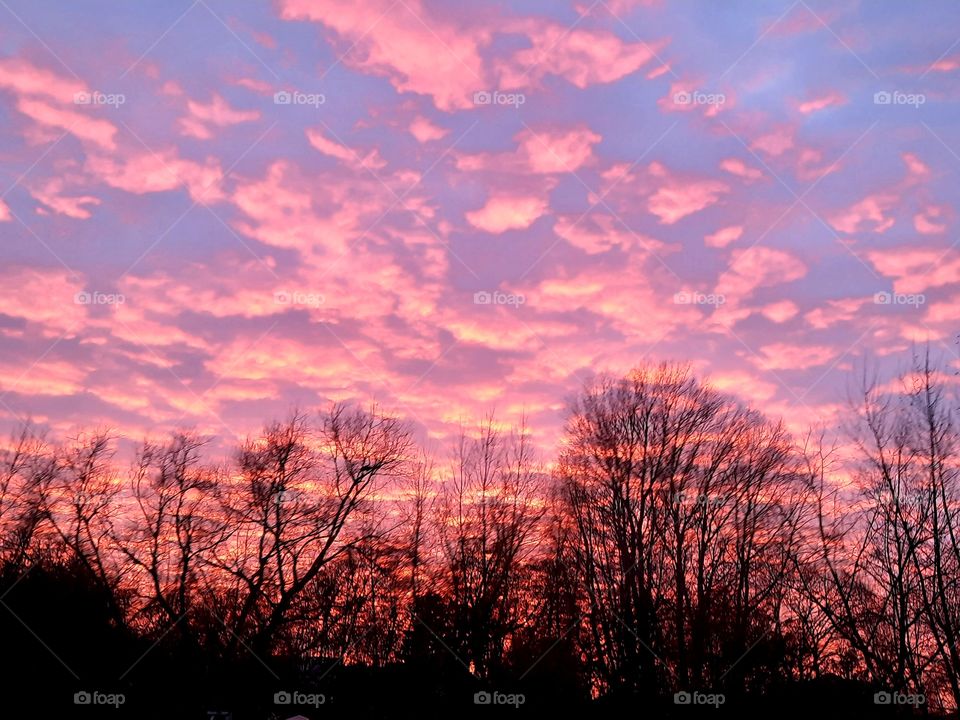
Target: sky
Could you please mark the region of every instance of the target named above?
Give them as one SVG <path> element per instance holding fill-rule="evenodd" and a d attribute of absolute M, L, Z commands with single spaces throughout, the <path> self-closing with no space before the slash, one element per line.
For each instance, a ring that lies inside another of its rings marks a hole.
<path fill-rule="evenodd" d="M 540 448 L 553 448 L 561 435 L 566 401 L 593 375 L 661 361 L 688 361 L 698 375 L 784 421 L 792 431 L 835 422 L 858 372 L 866 363 L 900 365 L 927 342 L 950 371 L 957 368 L 960 259 L 956 251 L 960 156 L 960 5 L 954 2 L 659 2 L 655 0 L 277 0 L 271 3 L 211 0 L 128 3 L 0 0 L 0 429 L 28 419 L 64 438 L 83 428 L 107 427 L 134 439 L 190 426 L 228 446 L 296 406 L 312 410 L 334 401 L 375 402 L 411 421 L 425 442 L 442 444 L 490 411 L 506 424 L 525 416 Z"/>

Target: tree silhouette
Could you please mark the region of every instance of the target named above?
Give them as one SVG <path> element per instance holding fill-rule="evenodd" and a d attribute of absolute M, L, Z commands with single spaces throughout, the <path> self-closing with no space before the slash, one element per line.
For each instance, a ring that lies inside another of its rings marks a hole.
<path fill-rule="evenodd" d="M 851 406 L 848 435 L 828 442 L 815 432 L 796 443 L 779 424 L 699 381 L 682 365 L 641 366 L 624 377 L 597 376 L 570 401 L 564 438 L 552 463 L 536 456 L 529 427 L 504 428 L 490 415 L 475 429 L 463 428 L 447 457 L 417 448 L 410 427 L 382 410 L 340 404 L 314 417 L 298 411 L 241 444 L 230 461 L 214 464 L 204 458 L 209 440 L 187 431 L 138 445 L 127 467 L 116 461 L 113 435 L 99 430 L 57 443 L 27 425 L 0 452 L 0 634 L 6 641 L 1 675 L 15 688 L 43 675 L 49 707 L 67 716 L 103 717 L 104 708 L 74 704 L 75 693 L 126 698 L 110 717 L 282 717 L 299 712 L 336 716 L 487 712 L 482 702 L 516 702 L 525 711 L 650 712 L 667 718 L 683 714 L 694 698 L 724 698 L 718 714 L 788 707 L 835 715 L 953 713 L 960 703 L 960 439 L 949 381 L 924 355 L 896 387 L 867 381 Z M 20 693 L 6 705 L 33 709 L 38 699 Z"/>

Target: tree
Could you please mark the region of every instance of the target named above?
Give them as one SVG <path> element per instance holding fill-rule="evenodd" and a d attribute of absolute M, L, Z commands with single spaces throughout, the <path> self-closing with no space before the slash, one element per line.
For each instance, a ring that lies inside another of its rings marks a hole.
<path fill-rule="evenodd" d="M 297 615 L 304 593 L 332 563 L 356 547 L 366 538 L 352 533 L 378 480 L 402 474 L 410 456 L 412 443 L 408 431 L 399 420 L 382 414 L 375 407 L 369 412 L 336 404 L 323 416 L 318 430 L 314 433 L 303 414 L 295 413 L 287 423 L 269 425 L 259 439 L 246 442 L 238 456 L 238 477 L 226 495 L 224 510 L 232 534 L 216 549 L 212 564 L 227 574 L 225 590 L 217 590 L 229 612 L 225 621 L 230 631 L 226 651 L 233 654 L 244 638 L 257 654 L 266 655 L 283 647 L 291 622 L 308 620 Z"/>
<path fill-rule="evenodd" d="M 128 509 L 113 539 L 124 559 L 136 573 L 130 584 L 134 592 L 142 598 L 136 615 L 154 635 L 165 636 L 175 625 L 179 627 L 181 637 L 188 640 L 194 638 L 187 615 L 197 601 L 202 586 L 205 558 L 223 542 L 227 529 L 215 502 L 218 477 L 216 471 L 200 466 L 200 453 L 206 443 L 193 433 L 175 433 L 166 444 L 144 442 L 138 450 L 130 480 Z"/>
<path fill-rule="evenodd" d="M 30 555 L 42 526 L 45 512 L 44 501 L 58 472 L 57 459 L 52 449 L 42 436 L 37 435 L 30 425 L 26 424 L 12 434 L 9 447 L 0 450 L 0 561 L 5 569 L 19 575 L 27 568 L 33 559 Z"/>
<path fill-rule="evenodd" d="M 777 625 L 780 610 L 776 591 L 788 567 L 787 549 L 794 543 L 796 476 L 789 439 L 783 429 L 694 380 L 687 368 L 666 365 L 635 370 L 624 378 L 601 377 L 587 386 L 572 404 L 558 470 L 575 533 L 573 556 L 586 599 L 585 651 L 595 683 L 603 688 L 653 692 L 660 688 L 710 688 L 728 676 L 728 664 Z M 728 682 L 739 676 L 745 684 L 750 664 L 740 666 Z"/>
<path fill-rule="evenodd" d="M 502 662 L 508 640 L 522 624 L 527 607 L 522 591 L 527 563 L 536 545 L 534 531 L 543 513 L 542 502 L 537 502 L 542 491 L 541 472 L 533 456 L 528 432 L 524 426 L 506 436 L 499 432 L 491 415 L 480 427 L 476 437 L 470 438 L 463 428 L 456 446 L 450 476 L 444 484 L 438 506 L 437 531 L 443 562 L 442 572 L 452 614 L 451 640 L 455 649 L 482 678 Z"/>
<path fill-rule="evenodd" d="M 856 420 L 849 433 L 859 459 L 853 478 L 857 499 L 837 501 L 841 488 L 832 487 L 822 472 L 814 474 L 812 485 L 816 510 L 816 557 L 807 556 L 807 565 L 819 570 L 804 576 L 807 595 L 829 621 L 833 629 L 856 654 L 865 679 L 886 690 L 925 695 L 931 706 L 947 707 L 960 705 L 960 633 L 960 484 L 954 459 L 960 438 L 941 381 L 927 354 L 906 374 L 901 392 L 882 390 L 875 378 L 864 382 L 853 409 Z"/>

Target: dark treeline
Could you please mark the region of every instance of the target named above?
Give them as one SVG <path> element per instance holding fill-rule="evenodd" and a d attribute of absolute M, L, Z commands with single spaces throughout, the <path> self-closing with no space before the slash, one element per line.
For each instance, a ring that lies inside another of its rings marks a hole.
<path fill-rule="evenodd" d="M 956 409 L 939 374 L 922 360 L 895 392 L 871 383 L 855 396 L 842 453 L 815 436 L 791 438 L 784 428 L 674 366 L 638 369 L 624 378 L 597 378 L 571 401 L 563 444 L 549 467 L 536 457 L 526 428 L 503 429 L 491 419 L 462 434 L 447 456 L 429 459 L 418 449 L 405 423 L 378 410 L 337 405 L 318 417 L 298 413 L 243 444 L 227 465 L 204 460 L 205 439 L 186 432 L 140 446 L 132 463 L 116 461 L 111 436 L 97 432 L 58 444 L 25 427 L 0 456 L 0 626 L 5 706 L 36 709 L 41 716 L 143 718 L 391 717 L 538 712 L 548 708 L 653 717 L 801 710 L 821 716 L 947 714 L 960 704 L 960 509 Z"/>

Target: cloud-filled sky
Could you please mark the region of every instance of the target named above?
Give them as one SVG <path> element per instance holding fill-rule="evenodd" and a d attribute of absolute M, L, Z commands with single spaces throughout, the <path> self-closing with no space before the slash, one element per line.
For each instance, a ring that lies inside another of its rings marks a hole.
<path fill-rule="evenodd" d="M 7 429 L 28 416 L 62 436 L 80 427 L 109 426 L 133 438 L 187 425 L 232 442 L 296 405 L 309 408 L 334 400 L 376 401 L 413 421 L 424 436 L 442 443 L 458 426 L 493 410 L 506 422 L 525 414 L 543 448 L 557 440 L 566 399 L 592 374 L 659 360 L 687 360 L 702 375 L 801 430 L 809 423 L 832 421 L 856 368 L 867 358 L 896 361 L 924 341 L 954 363 L 960 303 L 960 257 L 956 251 L 960 155 L 960 6 L 953 2 L 659 2 L 655 0 L 279 0 L 269 3 L 210 0 L 135 3 L 2 1 L 0 11 L 0 422 Z"/>

